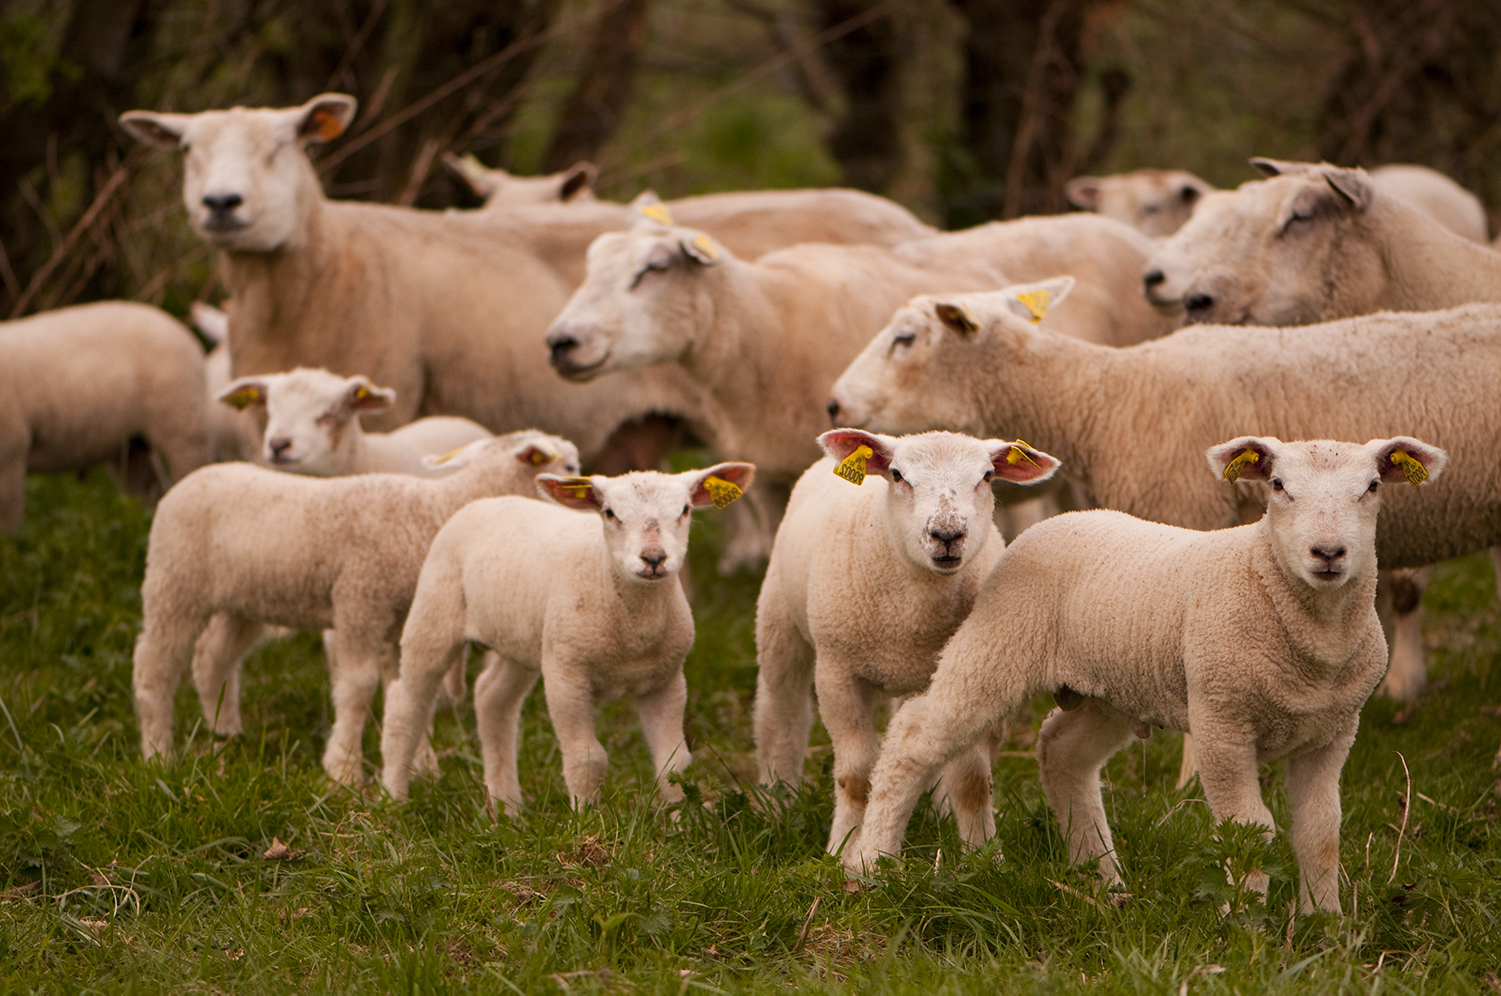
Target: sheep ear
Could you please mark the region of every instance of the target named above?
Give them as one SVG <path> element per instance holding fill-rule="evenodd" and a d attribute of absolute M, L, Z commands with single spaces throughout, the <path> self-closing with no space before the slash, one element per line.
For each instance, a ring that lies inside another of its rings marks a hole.
<path fill-rule="evenodd" d="M 1264 177 L 1272 177 L 1305 173 L 1311 168 L 1311 164 L 1292 161 L 1285 161 L 1262 157 L 1253 157 L 1247 161 Z"/>
<path fill-rule="evenodd" d="M 190 319 L 194 327 L 208 340 L 216 345 L 225 342 L 228 334 L 228 315 L 222 310 L 202 301 L 195 301 L 190 306 Z"/>
<path fill-rule="evenodd" d="M 599 511 L 604 507 L 602 499 L 592 478 L 586 477 L 564 477 L 548 474 L 538 474 L 535 480 L 538 492 L 543 497 L 563 506 L 585 511 Z"/>
<path fill-rule="evenodd" d="M 591 189 L 597 177 L 598 169 L 594 164 L 586 160 L 582 160 L 565 170 L 558 192 L 560 201 L 566 202 L 578 195 Z"/>
<path fill-rule="evenodd" d="M 1075 284 L 1073 276 L 1064 276 L 1040 282 L 1007 288 L 1004 294 L 1004 303 L 1012 313 L 1033 323 L 1040 322 L 1048 313 L 1068 296 Z"/>
<path fill-rule="evenodd" d="M 1377 468 L 1381 480 L 1390 483 L 1405 481 L 1415 487 L 1437 479 L 1448 459 L 1445 451 L 1410 437 L 1396 437 L 1388 440 L 1374 440 L 1366 445 L 1374 448 Z"/>
<path fill-rule="evenodd" d="M 631 228 L 672 226 L 673 222 L 671 212 L 654 191 L 646 190 L 639 195 L 628 205 L 631 212 Z"/>
<path fill-rule="evenodd" d="M 1229 482 L 1244 481 L 1264 481 L 1270 478 L 1276 450 L 1280 445 L 1280 441 L 1273 437 L 1257 437 L 1245 436 L 1209 448 L 1206 453 L 1210 467 L 1217 477 Z"/>
<path fill-rule="evenodd" d="M 818 436 L 818 442 L 827 454 L 837 461 L 834 474 L 860 486 L 868 473 L 888 478 L 893 454 L 894 438 L 857 429 L 835 429 Z"/>
<path fill-rule="evenodd" d="M 680 240 L 680 245 L 683 252 L 690 261 L 703 265 L 711 265 L 717 262 L 721 256 L 721 252 L 708 235 L 701 233 L 691 240 Z"/>
<path fill-rule="evenodd" d="M 1065 186 L 1065 196 L 1068 201 L 1078 207 L 1092 211 L 1097 211 L 1099 207 L 1099 199 L 1102 182 L 1101 178 L 1086 176 L 1071 179 Z"/>
<path fill-rule="evenodd" d="M 1206 193 L 1213 189 L 1206 183 L 1195 179 L 1191 181 L 1185 181 L 1178 192 L 1178 197 L 1184 204 L 1193 205 Z"/>
<path fill-rule="evenodd" d="M 392 389 L 378 387 L 363 376 L 355 376 L 346 381 L 347 386 L 345 399 L 347 407 L 352 411 L 365 412 L 381 412 L 390 409 L 396 400 L 396 392 Z"/>
<path fill-rule="evenodd" d="M 136 139 L 149 145 L 176 148 L 182 144 L 182 137 L 192 115 L 134 110 L 120 114 L 119 121 L 122 127 Z"/>
<path fill-rule="evenodd" d="M 1358 212 L 1362 212 L 1368 209 L 1374 198 L 1374 190 L 1371 186 L 1367 175 L 1363 170 L 1332 167 L 1325 167 L 1321 173 L 1330 187 L 1346 201 L 1351 208 Z"/>
<path fill-rule="evenodd" d="M 560 455 L 552 447 L 541 444 L 532 443 L 519 451 L 514 455 L 518 461 L 534 467 L 541 467 L 558 459 Z"/>
<path fill-rule="evenodd" d="M 219 401 L 242 411 L 253 405 L 266 403 L 268 388 L 263 380 L 253 377 L 246 377 L 234 381 L 221 390 L 215 397 Z"/>
<path fill-rule="evenodd" d="M 968 307 L 961 302 L 945 302 L 941 301 L 934 304 L 934 314 L 943 325 L 963 338 L 979 330 L 978 322 Z"/>
<path fill-rule="evenodd" d="M 990 440 L 992 467 L 997 478 L 1019 484 L 1028 485 L 1040 483 L 1052 478 L 1062 463 L 1058 459 L 1019 440 L 1012 441 Z"/>
<path fill-rule="evenodd" d="M 430 469 L 441 468 L 448 470 L 456 470 L 471 465 L 493 440 L 481 439 L 441 455 L 430 455 L 422 457 L 422 463 Z"/>
<path fill-rule="evenodd" d="M 496 191 L 498 186 L 493 174 L 500 171 L 492 171 L 472 154 L 467 154 L 461 158 L 448 151 L 443 158 L 445 166 L 462 178 L 474 194 L 481 197 L 488 197 Z"/>
<path fill-rule="evenodd" d="M 337 93 L 325 93 L 313 98 L 294 110 L 295 130 L 298 138 L 309 144 L 316 144 L 330 141 L 342 134 L 353 120 L 357 110 L 357 99 L 351 96 Z"/>
<path fill-rule="evenodd" d="M 689 478 L 691 489 L 690 503 L 695 509 L 712 505 L 718 508 L 724 508 L 739 498 L 749 487 L 754 479 L 755 469 L 753 464 L 741 462 L 725 462 L 697 472 L 688 472 L 685 476 Z"/>

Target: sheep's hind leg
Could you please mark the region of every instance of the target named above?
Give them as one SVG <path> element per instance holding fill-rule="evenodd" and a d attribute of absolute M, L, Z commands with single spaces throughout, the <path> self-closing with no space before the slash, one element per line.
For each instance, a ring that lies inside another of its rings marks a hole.
<path fill-rule="evenodd" d="M 1380 690 L 1398 701 L 1412 701 L 1420 694 L 1426 682 L 1426 669 L 1423 655 L 1421 598 L 1433 571 L 1430 567 L 1381 572 L 1381 585 L 1387 593 L 1378 592 L 1378 607 L 1385 609 L 1388 600 L 1381 595 L 1386 593 L 1390 602 L 1390 663 Z"/>
<path fill-rule="evenodd" d="M 684 771 L 692 760 L 683 731 L 687 694 L 686 682 L 683 673 L 680 669 L 663 688 L 637 698 L 636 708 L 652 758 L 659 792 L 663 800 L 669 802 L 681 801 L 684 796 L 683 790 L 669 780 L 671 774 Z"/>
<path fill-rule="evenodd" d="M 203 714 L 217 736 L 230 737 L 242 734 L 243 728 L 240 707 L 240 683 L 242 666 L 245 658 L 265 634 L 267 628 L 260 622 L 230 613 L 218 613 L 213 616 L 196 642 L 192 664 L 193 676 Z"/>
<path fill-rule="evenodd" d="M 815 672 L 819 713 L 830 736 L 834 756 L 835 806 L 827 850 L 833 854 L 856 848 L 870 792 L 872 776 L 880 748 L 872 718 L 877 704 L 885 696 L 869 683 L 851 674 L 848 662 L 825 659 L 819 661 Z"/>
<path fill-rule="evenodd" d="M 140 724 L 143 756 L 148 759 L 160 755 L 170 758 L 173 750 L 173 701 L 182 677 L 190 668 L 195 642 L 208 619 L 182 614 L 167 617 L 148 610 L 134 650 L 132 681 Z"/>
<path fill-rule="evenodd" d="M 492 800 L 507 814 L 513 817 L 519 814 L 524 801 L 519 782 L 518 759 L 520 716 L 525 699 L 540 677 L 541 672 L 523 667 L 492 652 L 486 655 L 487 665 L 474 684 L 474 703 L 482 755 L 485 784 Z"/>
<path fill-rule="evenodd" d="M 934 794 L 935 800 L 942 800 L 943 808 L 952 812 L 957 822 L 960 835 L 967 848 L 978 847 L 995 835 L 995 821 L 990 746 L 982 741 L 969 750 L 955 758 L 946 765 Z"/>
<path fill-rule="evenodd" d="M 1133 739 L 1133 723 L 1098 699 L 1088 699 L 1072 711 L 1054 710 L 1043 722 L 1038 738 L 1039 775 L 1044 794 L 1063 831 L 1073 863 L 1098 859 L 1100 875 L 1112 886 L 1121 882 L 1112 836 L 1104 809 L 1099 775 L 1104 763 Z"/>

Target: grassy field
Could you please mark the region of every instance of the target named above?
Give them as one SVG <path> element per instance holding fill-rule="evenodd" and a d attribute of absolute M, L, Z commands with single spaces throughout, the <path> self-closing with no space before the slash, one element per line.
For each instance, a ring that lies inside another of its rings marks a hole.
<path fill-rule="evenodd" d="M 1484 992 L 1501 990 L 1501 789 L 1491 763 L 1501 737 L 1501 631 L 1488 560 L 1481 556 L 1442 567 L 1427 596 L 1433 687 L 1416 709 L 1372 699 L 1344 777 L 1343 918 L 1291 916 L 1294 862 L 1284 836 L 1269 846 L 1243 827 L 1214 828 L 1196 787 L 1174 791 L 1179 738 L 1162 733 L 1121 753 L 1110 766 L 1107 799 L 1131 897 L 1118 906 L 1095 898 L 1092 873 L 1069 867 L 1028 753 L 1044 703 L 1013 723 L 1009 752 L 997 765 L 998 838 L 990 848 L 962 857 L 952 824 L 919 814 L 905 860 L 877 886 L 847 893 L 839 866 L 821 852 L 832 804 L 827 748 L 817 753 L 823 775 L 772 817 L 751 784 L 750 732 L 755 578 L 712 576 L 717 527 L 704 516 L 693 559 L 698 641 L 688 666 L 693 784 L 674 821 L 651 801 L 647 752 L 628 708 L 607 707 L 599 725 L 612 765 L 601 807 L 570 813 L 540 693 L 527 704 L 521 778 L 533 804 L 522 820 L 494 822 L 486 809 L 471 713 L 440 716 L 441 780 L 416 785 L 409 805 L 328 785 L 317 762 L 331 719 L 322 655 L 313 635 L 267 644 L 246 664 L 244 737 L 216 748 L 197 726 L 197 701 L 185 687 L 176 708 L 182 759 L 170 767 L 141 763 L 129 681 L 148 517 L 98 473 L 88 479 L 32 478 L 25 530 L 0 546 L 0 991 L 29 992 L 672 992 L 768 991 L 889 992 Z M 1223 864 L 1266 867 L 1274 878 L 1265 905 L 1226 884 Z M 1274 813 L 1286 819 L 1279 771 L 1264 777 Z M 366 758 L 378 758 L 374 727 L 366 735 Z"/>

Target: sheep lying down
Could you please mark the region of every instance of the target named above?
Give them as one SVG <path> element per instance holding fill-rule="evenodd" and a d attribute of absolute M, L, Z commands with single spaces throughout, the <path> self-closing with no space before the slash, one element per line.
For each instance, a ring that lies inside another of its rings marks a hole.
<path fill-rule="evenodd" d="M 1445 452 L 1406 436 L 1358 444 L 1324 441 L 1285 443 L 1273 437 L 1242 437 L 1207 451 L 1215 475 L 1268 485 L 1267 514 L 1253 525 L 1204 533 L 1158 524 L 1110 510 L 1070 513 L 1036 524 L 1011 545 L 979 594 L 974 609 L 943 650 L 928 692 L 907 702 L 892 720 L 876 767 L 864 823 L 843 852 L 846 867 L 857 872 L 898 851 L 912 808 L 942 766 L 975 743 L 996 722 L 1042 691 L 1052 691 L 1060 706 L 1044 722 L 1037 742 L 1041 783 L 1076 862 L 1096 860 L 1107 883 L 1122 881 L 1101 795 L 1099 772 L 1111 755 L 1154 726 L 1191 731 L 1197 743 L 1203 789 L 1214 817 L 1274 828 L 1258 784 L 1258 763 L 1284 759 L 1302 906 L 1338 911 L 1339 776 L 1357 729 L 1360 709 L 1386 669 L 1386 646 L 1374 606 L 1376 579 L 1375 527 L 1386 488 L 1435 480 L 1447 459 Z M 1264 894 L 1268 876 L 1257 871 L 1250 884 Z"/>

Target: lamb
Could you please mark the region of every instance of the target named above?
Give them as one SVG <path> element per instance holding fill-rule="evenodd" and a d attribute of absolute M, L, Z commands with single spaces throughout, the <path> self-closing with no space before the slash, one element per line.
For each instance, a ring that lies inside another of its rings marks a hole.
<path fill-rule="evenodd" d="M 1102 177 L 1080 176 L 1065 184 L 1065 196 L 1074 205 L 1130 225 L 1149 237 L 1164 237 L 1173 234 L 1187 221 L 1201 196 L 1216 190 L 1212 185 L 1189 172 L 1178 170 L 1140 169 L 1123 174 Z"/>
<path fill-rule="evenodd" d="M 526 204 L 587 203 L 596 201 L 592 186 L 599 172 L 594 164 L 583 160 L 558 173 L 542 176 L 517 176 L 503 169 L 487 167 L 471 154 L 461 158 L 446 152 L 442 161 L 452 171 L 462 178 L 475 194 L 485 199 L 485 209 L 502 209 Z"/>
<path fill-rule="evenodd" d="M 342 377 L 323 370 L 300 368 L 287 373 L 241 378 L 223 387 L 216 399 L 238 410 L 264 409 L 266 422 L 259 456 L 267 466 L 320 478 L 380 472 L 433 476 L 447 467 L 424 464 L 423 457 L 442 454 L 492 436 L 484 427 L 467 419 L 431 415 L 388 433 L 364 433 L 360 416 L 388 410 L 396 401 L 395 391 L 377 386 L 362 375 Z"/>
<path fill-rule="evenodd" d="M 594 733 L 594 703 L 626 694 L 633 695 L 664 800 L 681 800 L 683 792 L 669 780 L 691 761 L 682 730 L 686 692 L 683 665 L 694 639 L 693 617 L 676 576 L 686 557 L 692 508 L 729 505 L 752 483 L 755 467 L 734 462 L 674 475 L 646 471 L 614 478 L 538 476 L 537 490 L 563 508 L 520 497 L 477 501 L 456 514 L 433 540 L 401 638 L 401 677 L 388 691 L 382 740 L 383 784 L 395 799 L 406 799 L 418 739 L 431 715 L 439 681 L 473 639 L 497 654 L 475 685 L 475 704 L 488 794 L 512 816 L 523 806 L 516 757 L 521 705 L 540 675 L 544 683 L 549 714 L 559 741 L 566 785 L 574 807 L 595 801 L 606 767 L 606 756 Z"/>
<path fill-rule="evenodd" d="M 1243 436 L 1207 450 L 1215 480 L 1254 479 L 1271 487 L 1265 516 L 1255 524 L 1208 533 L 1151 523 L 1115 511 L 1072 512 L 1038 524 L 1013 542 L 977 597 L 972 612 L 943 650 L 928 692 L 905 703 L 891 724 L 875 773 L 864 826 L 843 860 L 851 871 L 872 867 L 879 855 L 896 853 L 915 801 L 941 765 L 968 749 L 998 717 L 1006 716 L 1040 692 L 1052 691 L 1061 707 L 1045 720 L 1038 739 L 1040 780 L 1076 863 L 1096 859 L 1106 883 L 1122 882 L 1101 796 L 1099 771 L 1115 752 L 1156 725 L 1195 733 L 1205 795 L 1214 818 L 1275 828 L 1256 777 L 1259 762 L 1284 759 L 1302 906 L 1339 912 L 1339 775 L 1356 733 L 1360 710 L 1385 670 L 1386 646 L 1375 610 L 1377 521 L 1387 484 L 1436 482 L 1445 464 L 1445 452 L 1408 436 L 1374 440 L 1363 445 L 1325 441 L 1285 443 L 1273 437 Z M 1258 870 L 1248 883 L 1265 895 L 1268 876 Z"/>
<path fill-rule="evenodd" d="M 0 529 L 0 535 L 18 531 L 24 518 L 25 474 L 83 471 L 97 464 L 128 457 L 132 437 L 142 437 L 150 449 L 154 465 L 144 468 L 144 482 L 127 467 L 126 476 L 150 497 L 210 459 L 203 353 L 187 328 L 155 307 L 127 302 L 102 302 L 51 311 L 0 324 Z"/>
<path fill-rule="evenodd" d="M 670 370 L 641 371 L 610 384 L 566 386 L 549 370 L 536 342 L 582 275 L 584 249 L 598 233 L 624 226 L 632 211 L 616 204 L 535 205 L 498 212 L 435 213 L 382 205 L 332 202 L 325 198 L 304 147 L 336 138 L 354 117 L 356 101 L 345 94 L 323 94 L 298 107 L 223 110 L 191 114 L 125 113 L 121 124 L 142 141 L 185 150 L 184 200 L 196 231 L 219 250 L 229 289 L 230 347 L 235 377 L 312 365 L 348 375 L 362 373 L 398 391 L 398 403 L 371 426 L 394 429 L 420 413 L 462 415 L 500 432 L 534 425 L 574 440 L 590 462 L 610 449 L 611 434 L 661 414 L 694 422 L 700 395 L 681 373 Z M 880 238 L 895 243 L 934 231 L 895 204 L 867 195 L 836 191 L 789 191 L 697 198 L 677 209 L 753 253 L 814 229 L 831 238 Z"/>
<path fill-rule="evenodd" d="M 322 763 L 335 781 L 352 785 L 361 775 L 360 739 L 366 715 L 383 671 L 396 662 L 393 642 L 410 606 L 421 566 L 433 537 L 454 512 L 478 498 L 529 492 L 538 470 L 577 472 L 578 453 L 570 442 L 532 430 L 473 443 L 449 460 L 457 470 L 436 480 L 384 473 L 322 480 L 286 474 L 244 464 L 218 464 L 200 469 L 173 488 L 160 503 L 150 532 L 142 593 L 143 623 L 135 649 L 133 680 L 144 756 L 171 755 L 173 694 L 190 663 L 206 715 L 215 716 L 214 732 L 228 736 L 241 732 L 236 676 L 240 661 L 267 623 L 300 629 L 336 629 L 337 654 L 330 656 L 336 718 Z M 215 615 L 221 624 L 203 632 Z"/>
<path fill-rule="evenodd" d="M 818 437 L 828 457 L 812 465 L 796 485 L 773 551 L 757 605 L 758 678 L 754 720 L 761 782 L 799 784 L 813 716 L 810 693 L 816 683 L 819 714 L 833 742 L 836 803 L 828 850 L 836 854 L 862 820 L 870 776 L 878 751 L 873 712 L 879 698 L 914 694 L 926 688 L 941 647 L 967 615 L 978 589 L 1002 555 L 1003 542 L 992 521 L 994 477 L 1030 485 L 1050 478 L 1059 466 L 1054 458 L 1023 444 L 940 432 L 897 438 L 840 428 Z M 994 834 L 990 786 L 991 754 L 982 744 L 956 758 L 945 770 L 937 795 L 953 808 L 965 839 L 975 844 Z M 862 483 L 868 474 L 874 481 L 856 491 L 847 482 Z"/>
<path fill-rule="evenodd" d="M 1360 170 L 1253 158 L 1252 164 L 1272 178 L 1243 184 L 1236 191 L 1210 193 L 1202 199 L 1191 220 L 1150 259 L 1143 276 L 1147 299 L 1166 312 L 1183 311 L 1189 321 L 1220 324 L 1299 325 L 1384 310 L 1435 310 L 1478 301 L 1501 301 L 1501 253 L 1455 234 Z"/>
<path fill-rule="evenodd" d="M 1019 316 L 1031 314 L 1012 294 L 917 297 L 857 358 L 834 386 L 831 410 L 845 424 L 892 433 L 944 428 L 980 435 L 1011 432 L 1058 456 L 1099 506 L 1182 527 L 1212 530 L 1240 523 L 1245 499 L 1233 487 L 1181 471 L 1210 443 L 1244 430 L 1290 438 L 1368 438 L 1410 430 L 1455 454 L 1430 503 L 1393 495 L 1377 533 L 1382 568 L 1417 567 L 1501 544 L 1501 469 L 1490 456 L 1501 448 L 1501 413 L 1491 400 L 1501 376 L 1501 307 L 1483 304 L 1427 313 L 1385 313 L 1291 329 L 1199 325 L 1138 346 L 1110 350 L 1051 333 Z M 1410 696 L 1422 682 L 1421 647 L 1394 641 L 1390 692 Z M 1142 457 L 1142 439 L 1150 439 L 1150 459 Z"/>

